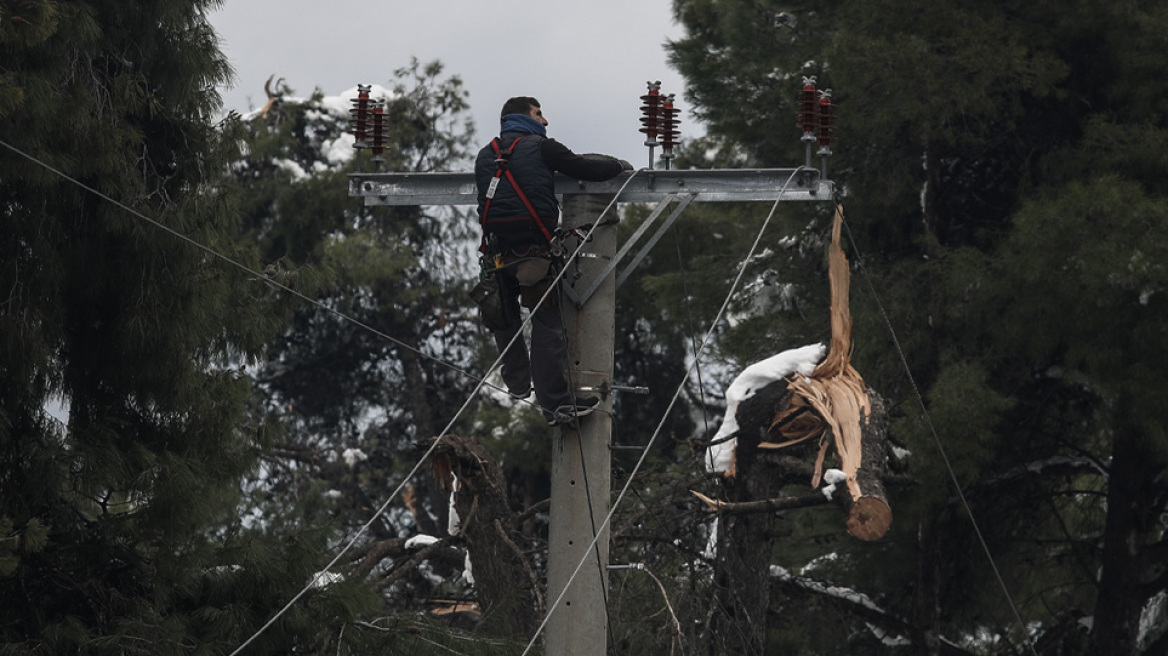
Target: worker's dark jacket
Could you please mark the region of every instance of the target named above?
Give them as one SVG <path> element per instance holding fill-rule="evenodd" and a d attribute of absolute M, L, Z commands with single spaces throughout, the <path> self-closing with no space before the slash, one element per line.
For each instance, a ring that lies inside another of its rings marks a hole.
<path fill-rule="evenodd" d="M 559 207 L 554 191 L 554 172 L 558 171 L 577 180 L 600 181 L 610 179 L 622 171 L 622 164 L 617 159 L 585 159 L 555 140 L 540 135 L 520 132 L 504 132 L 498 139 L 499 150 L 506 151 L 516 139 L 509 161 L 510 170 L 516 181 L 539 216 L 535 217 L 549 235 L 555 230 L 559 215 Z M 489 144 L 478 153 L 475 165 L 479 214 L 487 235 L 496 235 L 500 249 L 519 250 L 547 244 L 547 238 L 505 176 L 501 178 L 489 207 L 488 216 L 483 217 L 488 187 L 497 170 L 495 149 Z"/>

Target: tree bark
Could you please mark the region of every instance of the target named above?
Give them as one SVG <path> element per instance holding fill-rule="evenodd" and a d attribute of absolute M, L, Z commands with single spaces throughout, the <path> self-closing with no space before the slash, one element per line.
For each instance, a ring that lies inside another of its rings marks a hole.
<path fill-rule="evenodd" d="M 442 428 L 435 422 L 432 398 L 427 392 L 430 387 L 421 359 L 414 353 L 402 348 L 400 355 L 403 374 L 406 381 L 405 390 L 411 410 L 411 415 L 415 424 L 417 436 L 435 435 Z M 411 509 L 420 531 L 432 535 L 444 535 L 448 520 L 448 501 L 443 491 L 436 486 L 424 480 L 418 480 L 413 487 L 416 507 Z M 418 338 L 413 335 L 403 335 L 403 342 L 417 344 Z"/>
<path fill-rule="evenodd" d="M 940 633 L 941 583 L 939 558 L 941 553 L 935 518 L 926 516 L 918 525 L 918 555 L 916 587 L 914 591 L 914 629 L 912 637 L 914 645 L 914 652 L 923 656 L 936 656 L 939 652 L 942 644 Z"/>
<path fill-rule="evenodd" d="M 512 638 L 532 636 L 539 624 L 542 603 L 538 581 L 519 544 L 523 539 L 516 529 L 516 518 L 508 503 L 506 482 L 501 469 L 492 455 L 472 439 L 445 434 L 432 456 L 436 478 L 447 489 L 455 487 L 455 507 L 460 519 L 459 534 L 466 542 L 483 617 L 479 630 L 489 635 Z"/>
<path fill-rule="evenodd" d="M 770 581 L 771 539 L 775 524 L 775 512 L 719 515 L 715 576 L 717 612 L 714 617 L 710 654 L 765 654 L 770 600 Z M 790 398 L 785 381 L 776 381 L 739 405 L 737 416 L 740 427 L 735 454 L 736 477 L 725 479 L 724 500 L 730 503 L 747 503 L 776 496 L 785 482 L 783 472 L 767 459 L 761 458 L 758 445 L 774 413 L 773 408 Z"/>
<path fill-rule="evenodd" d="M 850 505 L 847 509 L 847 529 L 849 534 L 866 541 L 876 540 L 884 536 L 890 528 L 892 515 L 882 480 L 888 450 L 886 433 L 887 425 L 887 413 L 882 398 L 868 387 L 865 391 L 871 414 L 861 418 L 862 428 L 860 447 L 860 464 L 854 475 L 861 496 L 856 497 L 849 493 Z"/>
<path fill-rule="evenodd" d="M 1157 518 L 1162 509 L 1151 502 L 1160 492 L 1166 467 L 1161 451 L 1149 444 L 1150 439 L 1129 429 L 1117 431 L 1114 442 L 1107 497 L 1107 516 L 1104 530 L 1102 565 L 1092 633 L 1092 654 L 1136 654 L 1141 613 L 1148 599 L 1149 584 L 1155 576 L 1143 553 L 1162 531 Z"/>

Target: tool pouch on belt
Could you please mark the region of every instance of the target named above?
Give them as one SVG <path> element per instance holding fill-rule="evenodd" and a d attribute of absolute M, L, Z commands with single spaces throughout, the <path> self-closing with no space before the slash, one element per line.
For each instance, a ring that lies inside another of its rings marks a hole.
<path fill-rule="evenodd" d="M 479 307 L 481 319 L 483 326 L 490 330 L 500 330 L 508 327 L 508 320 L 497 274 L 491 274 L 482 278 L 469 294 L 472 301 Z"/>
<path fill-rule="evenodd" d="M 533 310 L 549 289 L 554 275 L 549 259 L 541 258 L 533 258 L 520 262 L 516 275 L 519 283 L 521 306 Z M 553 292 L 549 294 L 541 307 L 547 309 L 556 309 L 558 302 L 558 294 Z"/>

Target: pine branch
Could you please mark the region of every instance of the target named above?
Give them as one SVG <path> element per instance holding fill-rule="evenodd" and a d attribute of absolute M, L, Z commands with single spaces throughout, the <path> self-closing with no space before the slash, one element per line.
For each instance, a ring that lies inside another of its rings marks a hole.
<path fill-rule="evenodd" d="M 419 566 L 423 562 L 429 559 L 431 555 L 437 553 L 441 548 L 445 546 L 445 540 L 441 540 L 425 547 L 415 553 L 406 561 L 391 570 L 379 581 L 374 584 L 375 589 L 379 590 L 384 590 L 403 578 L 408 574 Z"/>
<path fill-rule="evenodd" d="M 814 595 L 839 610 L 855 616 L 862 621 L 885 632 L 886 636 L 898 636 L 909 638 L 919 633 L 914 625 L 880 608 L 865 595 L 854 590 L 829 585 L 803 577 L 797 577 L 785 571 L 777 576 L 779 584 L 800 592 Z M 938 654 L 942 656 L 972 656 L 972 653 L 960 648 L 948 641 L 940 640 Z"/>

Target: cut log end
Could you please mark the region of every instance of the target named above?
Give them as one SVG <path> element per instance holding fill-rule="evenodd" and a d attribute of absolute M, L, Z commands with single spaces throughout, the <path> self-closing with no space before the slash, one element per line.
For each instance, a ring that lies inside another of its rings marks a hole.
<path fill-rule="evenodd" d="M 846 523 L 848 533 L 856 538 L 867 541 L 878 540 L 886 534 L 890 527 L 892 520 L 892 512 L 886 501 L 880 498 L 871 496 L 864 496 L 859 499 L 851 506 Z"/>

